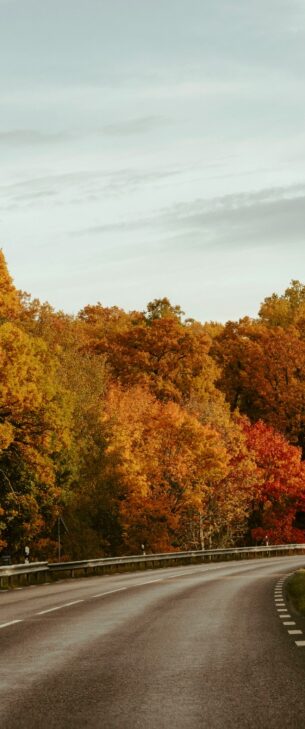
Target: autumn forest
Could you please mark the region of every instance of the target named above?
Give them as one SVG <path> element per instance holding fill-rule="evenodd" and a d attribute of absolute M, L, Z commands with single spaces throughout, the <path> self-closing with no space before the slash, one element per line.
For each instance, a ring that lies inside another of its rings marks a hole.
<path fill-rule="evenodd" d="M 202 323 L 189 318 L 166 298 L 150 301 L 145 311 L 126 312 L 115 306 L 89 305 L 72 317 L 16 289 L 0 250 L 0 552 L 9 552 L 14 561 L 23 560 L 25 545 L 30 545 L 32 559 L 57 560 L 57 519 L 64 519 L 62 559 L 70 559 L 140 553 L 143 544 L 147 553 L 156 552 L 260 544 L 268 538 L 270 544 L 305 541 L 305 396 L 305 286 L 294 280 L 283 294 L 270 294 L 262 303 L 257 320 L 249 317 L 224 325 L 214 322 Z"/>

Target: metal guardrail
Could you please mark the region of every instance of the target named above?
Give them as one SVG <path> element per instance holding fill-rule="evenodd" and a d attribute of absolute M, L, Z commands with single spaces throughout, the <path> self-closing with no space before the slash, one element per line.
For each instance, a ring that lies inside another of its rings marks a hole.
<path fill-rule="evenodd" d="M 39 572 L 45 579 L 55 577 L 60 573 L 67 573 L 72 577 L 78 573 L 88 574 L 106 572 L 108 568 L 122 567 L 134 569 L 146 567 L 162 566 L 169 563 L 173 566 L 182 562 L 187 562 L 223 561 L 236 558 L 245 559 L 257 556 L 267 557 L 276 556 L 283 556 L 287 554 L 305 554 L 305 544 L 287 544 L 285 545 L 268 545 L 252 547 L 230 548 L 221 548 L 214 550 L 196 550 L 184 552 L 176 552 L 115 557 L 105 557 L 78 561 L 57 563 L 37 562 L 0 566 L 0 588 L 3 583 L 3 578 L 8 578 L 9 583 L 14 583 L 14 577 L 20 576 L 20 580 L 24 578 L 30 580 L 31 574 L 39 580 Z"/>
<path fill-rule="evenodd" d="M 305 553 L 305 544 L 292 544 L 288 545 L 274 545 L 251 547 L 233 548 L 229 549 L 225 548 L 220 548 L 216 550 L 196 550 L 184 552 L 157 553 L 145 555 L 135 555 L 109 558 L 109 557 L 85 560 L 74 562 L 49 563 L 49 569 L 52 571 L 73 570 L 116 565 L 131 565 L 147 563 L 170 561 L 193 559 L 209 560 L 229 557 L 231 556 L 264 554 L 268 556 L 279 553 L 295 551 L 298 553 Z"/>
<path fill-rule="evenodd" d="M 47 562 L 35 562 L 30 564 L 26 563 L 21 564 L 0 566 L 0 588 L 8 588 L 20 585 L 24 585 L 36 582 L 38 582 L 43 579 L 46 580 L 49 573 L 49 567 Z"/>
<path fill-rule="evenodd" d="M 31 563 L 26 563 L 11 565 L 0 566 L 0 576 L 9 576 L 16 575 L 25 574 L 29 572 L 36 573 L 44 571 L 48 571 L 49 566 L 47 562 L 35 562 Z"/>

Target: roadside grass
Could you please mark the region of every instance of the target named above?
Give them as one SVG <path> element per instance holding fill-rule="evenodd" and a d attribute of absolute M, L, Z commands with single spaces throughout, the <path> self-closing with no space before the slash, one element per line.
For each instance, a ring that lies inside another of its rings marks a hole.
<path fill-rule="evenodd" d="M 294 610 L 301 615 L 305 617 L 305 569 L 300 569 L 289 578 L 286 583 L 286 590 L 287 596 Z"/>

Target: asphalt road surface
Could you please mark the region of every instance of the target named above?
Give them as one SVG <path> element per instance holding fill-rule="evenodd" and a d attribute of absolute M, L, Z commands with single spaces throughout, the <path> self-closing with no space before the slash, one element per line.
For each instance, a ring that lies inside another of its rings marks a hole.
<path fill-rule="evenodd" d="M 0 729 L 137 729 L 303 729 L 305 725 L 305 621 L 293 615 L 286 604 L 284 582 L 288 574 L 305 563 L 304 556 L 189 566 L 62 582 L 0 593 Z"/>

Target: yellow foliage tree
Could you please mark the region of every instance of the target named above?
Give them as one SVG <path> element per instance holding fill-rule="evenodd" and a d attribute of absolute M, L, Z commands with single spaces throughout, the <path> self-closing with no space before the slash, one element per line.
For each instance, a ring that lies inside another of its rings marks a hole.
<path fill-rule="evenodd" d="M 65 391 L 60 384 L 56 361 L 50 354 L 46 343 L 39 339 L 30 337 L 15 324 L 6 321 L 0 328 L 0 363 L 1 371 L 0 394 L 0 503 L 5 512 L 2 521 L 5 525 L 4 538 L 10 542 L 10 550 L 18 550 L 25 538 L 36 537 L 47 528 L 47 519 L 51 519 L 61 492 L 56 477 L 63 451 L 69 447 L 70 439 L 69 434 L 71 407 Z"/>
<path fill-rule="evenodd" d="M 19 319 L 22 310 L 21 305 L 20 295 L 14 286 L 12 279 L 8 271 L 6 261 L 2 250 L 0 248 L 0 321 Z"/>

